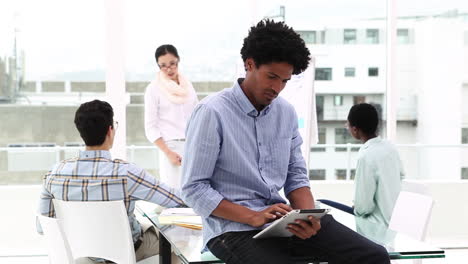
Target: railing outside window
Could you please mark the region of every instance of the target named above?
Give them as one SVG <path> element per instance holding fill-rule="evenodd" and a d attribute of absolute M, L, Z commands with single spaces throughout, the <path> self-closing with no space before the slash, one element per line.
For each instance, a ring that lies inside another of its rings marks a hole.
<path fill-rule="evenodd" d="M 397 147 L 401 157 L 407 179 L 438 179 L 451 180 L 468 179 L 468 144 L 440 145 L 414 144 L 398 144 Z M 40 184 L 43 176 L 53 165 L 61 160 L 76 157 L 79 150 L 84 147 L 54 146 L 56 147 L 6 147 L 0 148 L 0 184 Z M 353 180 L 359 153 L 355 150 L 361 147 L 361 144 L 319 144 L 311 147 L 309 175 L 310 180 Z M 127 146 L 128 160 L 147 170 L 157 178 L 159 169 L 158 160 L 159 151 L 153 146 Z M 430 172 L 438 170 L 442 172 L 433 177 Z M 345 150 L 339 152 L 335 149 Z M 434 159 L 438 162 L 430 162 Z"/>

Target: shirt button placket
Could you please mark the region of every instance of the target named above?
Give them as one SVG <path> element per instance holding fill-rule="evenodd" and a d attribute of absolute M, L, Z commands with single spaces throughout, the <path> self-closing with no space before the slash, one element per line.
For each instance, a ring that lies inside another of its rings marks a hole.
<path fill-rule="evenodd" d="M 258 122 L 258 118 L 255 118 L 255 124 L 257 140 L 258 144 L 259 160 L 259 164 L 258 164 L 260 173 L 263 177 L 262 173 L 263 171 L 263 158 L 261 146 L 262 146 L 261 141 L 259 130 Z"/>

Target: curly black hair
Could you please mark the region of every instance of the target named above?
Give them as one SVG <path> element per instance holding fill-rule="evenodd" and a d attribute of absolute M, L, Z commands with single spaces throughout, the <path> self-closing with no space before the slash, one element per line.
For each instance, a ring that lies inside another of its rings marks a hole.
<path fill-rule="evenodd" d="M 248 36 L 244 39 L 243 46 L 240 53 L 244 62 L 249 58 L 253 59 L 257 67 L 263 64 L 268 64 L 274 62 L 285 62 L 293 66 L 293 74 L 298 74 L 304 71 L 308 66 L 310 58 L 310 53 L 303 40 L 294 30 L 283 22 L 277 22 L 267 19 L 259 22 L 257 25 L 250 28 Z"/>

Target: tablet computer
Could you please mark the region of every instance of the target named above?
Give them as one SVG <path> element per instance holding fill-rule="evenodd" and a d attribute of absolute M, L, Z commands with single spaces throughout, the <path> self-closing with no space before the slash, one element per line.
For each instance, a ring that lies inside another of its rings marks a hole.
<path fill-rule="evenodd" d="M 257 234 L 252 238 L 257 239 L 273 237 L 289 237 L 294 235 L 287 229 L 287 225 L 293 223 L 296 219 L 300 219 L 308 221 L 308 216 L 312 216 L 319 219 L 330 211 L 330 209 L 303 209 L 299 210 L 297 209 L 291 211 L 282 217 L 276 220 L 269 226 Z"/>

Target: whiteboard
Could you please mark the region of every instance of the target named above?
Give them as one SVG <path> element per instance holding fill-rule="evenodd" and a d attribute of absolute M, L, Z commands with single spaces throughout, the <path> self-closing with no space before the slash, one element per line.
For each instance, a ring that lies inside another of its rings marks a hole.
<path fill-rule="evenodd" d="M 284 98 L 293 105 L 298 116 L 298 122 L 299 132 L 303 140 L 303 143 L 301 149 L 303 156 L 306 162 L 307 173 L 308 175 L 309 171 L 310 145 L 318 143 L 318 131 L 315 96 L 314 88 L 315 68 L 315 61 L 312 57 L 307 68 L 303 73 L 292 76 L 290 81 L 287 82 L 286 86 L 280 94 Z"/>

